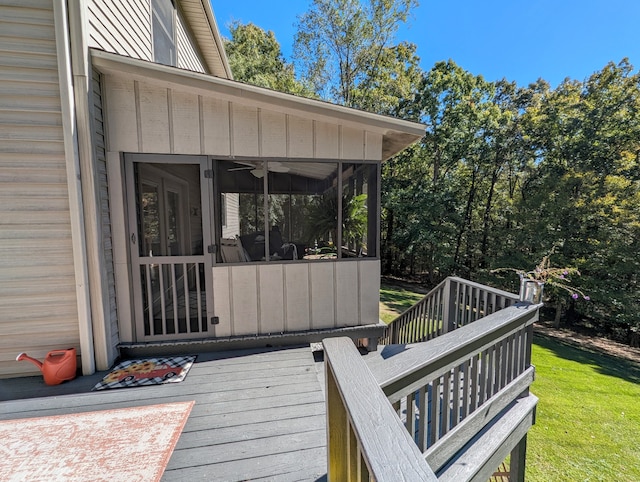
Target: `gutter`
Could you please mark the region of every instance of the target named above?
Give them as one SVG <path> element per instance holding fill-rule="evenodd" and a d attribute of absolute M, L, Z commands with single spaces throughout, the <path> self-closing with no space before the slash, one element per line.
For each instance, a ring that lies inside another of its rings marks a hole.
<path fill-rule="evenodd" d="M 68 189 L 73 258 L 74 262 L 75 284 L 79 329 L 82 374 L 87 375 L 95 373 L 92 320 L 91 312 L 86 251 L 86 243 L 83 213 L 82 188 L 78 150 L 78 141 L 75 120 L 75 108 L 72 82 L 70 53 L 68 49 L 69 41 L 67 15 L 67 5 L 65 1 L 53 1 L 54 23 L 60 92 L 64 147 Z"/>

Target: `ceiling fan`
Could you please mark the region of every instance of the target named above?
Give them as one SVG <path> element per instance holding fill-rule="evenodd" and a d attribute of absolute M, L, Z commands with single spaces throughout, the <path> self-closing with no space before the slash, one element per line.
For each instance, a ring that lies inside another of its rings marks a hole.
<path fill-rule="evenodd" d="M 264 177 L 264 171 L 262 162 L 257 165 L 252 163 L 238 162 L 238 164 L 243 164 L 243 167 L 237 167 L 228 169 L 228 172 L 243 170 L 250 170 L 251 174 L 256 177 L 260 178 Z M 284 165 L 278 161 L 267 161 L 267 169 L 269 172 L 284 173 L 289 172 L 290 168 Z"/>

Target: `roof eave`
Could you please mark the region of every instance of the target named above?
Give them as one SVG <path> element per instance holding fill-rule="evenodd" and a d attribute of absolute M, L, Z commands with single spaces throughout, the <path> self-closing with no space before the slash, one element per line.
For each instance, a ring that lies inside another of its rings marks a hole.
<path fill-rule="evenodd" d="M 227 74 L 228 79 L 233 80 L 233 75 L 228 60 L 224 46 L 224 43 L 220 34 L 210 0 L 201 0 L 202 5 L 207 17 L 207 19 L 211 28 L 215 43 L 220 53 L 222 63 Z"/>
<path fill-rule="evenodd" d="M 218 77 L 127 57 L 90 48 L 93 65 L 104 73 L 123 73 L 141 79 L 148 79 L 165 84 L 185 88 L 202 93 L 210 93 L 215 92 L 216 96 L 230 100 L 297 115 L 305 114 L 314 119 L 355 127 L 365 126 L 368 131 L 380 133 L 383 137 L 382 160 L 388 159 L 423 137 L 425 132 L 425 126 L 418 123 L 371 113 L 312 99 L 301 97 Z"/>

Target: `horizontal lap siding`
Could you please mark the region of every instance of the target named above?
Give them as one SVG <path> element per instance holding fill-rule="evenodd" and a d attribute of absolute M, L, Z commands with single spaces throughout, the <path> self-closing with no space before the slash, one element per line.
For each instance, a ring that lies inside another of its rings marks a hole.
<path fill-rule="evenodd" d="M 177 22 L 176 34 L 177 42 L 177 66 L 180 68 L 200 72 L 205 72 L 204 66 L 188 28 L 182 15 L 177 15 Z"/>
<path fill-rule="evenodd" d="M 118 322 L 117 313 L 113 254 L 111 225 L 106 158 L 106 149 L 104 119 L 100 74 L 94 70 L 92 80 L 93 106 L 94 134 L 94 147 L 96 158 L 99 192 L 100 223 L 102 232 L 104 262 L 105 262 L 109 307 L 106 321 L 109 325 L 111 338 L 109 346 L 111 351 L 111 358 L 115 359 L 118 355 L 116 347 L 119 342 Z"/>
<path fill-rule="evenodd" d="M 153 57 L 152 53 L 150 4 L 148 0 L 141 1 L 119 0 L 89 0 L 88 5 L 88 12 L 89 46 L 131 57 L 151 61 Z"/>
<path fill-rule="evenodd" d="M 153 60 L 151 9 L 149 0 L 90 0 L 88 4 L 88 16 L 89 46 L 126 56 L 151 61 Z M 176 16 L 176 37 L 177 67 L 184 69 L 200 72 L 205 71 L 201 57 L 183 15 L 179 11 Z"/>
<path fill-rule="evenodd" d="M 50 350 L 58 348 L 79 347 L 78 322 L 65 159 L 52 4 L 51 0 L 0 0 L 0 326 L 0 378 L 34 372 L 33 365 L 14 361 L 18 352 L 24 351 L 41 359 Z"/>

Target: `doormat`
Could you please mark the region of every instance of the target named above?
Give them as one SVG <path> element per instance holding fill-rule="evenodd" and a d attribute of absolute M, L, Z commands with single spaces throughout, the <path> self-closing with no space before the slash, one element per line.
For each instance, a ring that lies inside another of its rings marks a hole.
<path fill-rule="evenodd" d="M 122 362 L 114 367 L 111 372 L 104 377 L 92 390 L 97 390 L 151 385 L 169 383 L 175 383 L 183 381 L 197 356 L 173 356 L 171 357 L 165 357 L 145 359 L 130 360 Z"/>
<path fill-rule="evenodd" d="M 159 481 L 164 471 L 195 402 L 194 401 L 45 417 L 0 421 L 0 431 L 2 462 L 0 466 L 0 480 L 5 481 L 131 481 Z"/>

